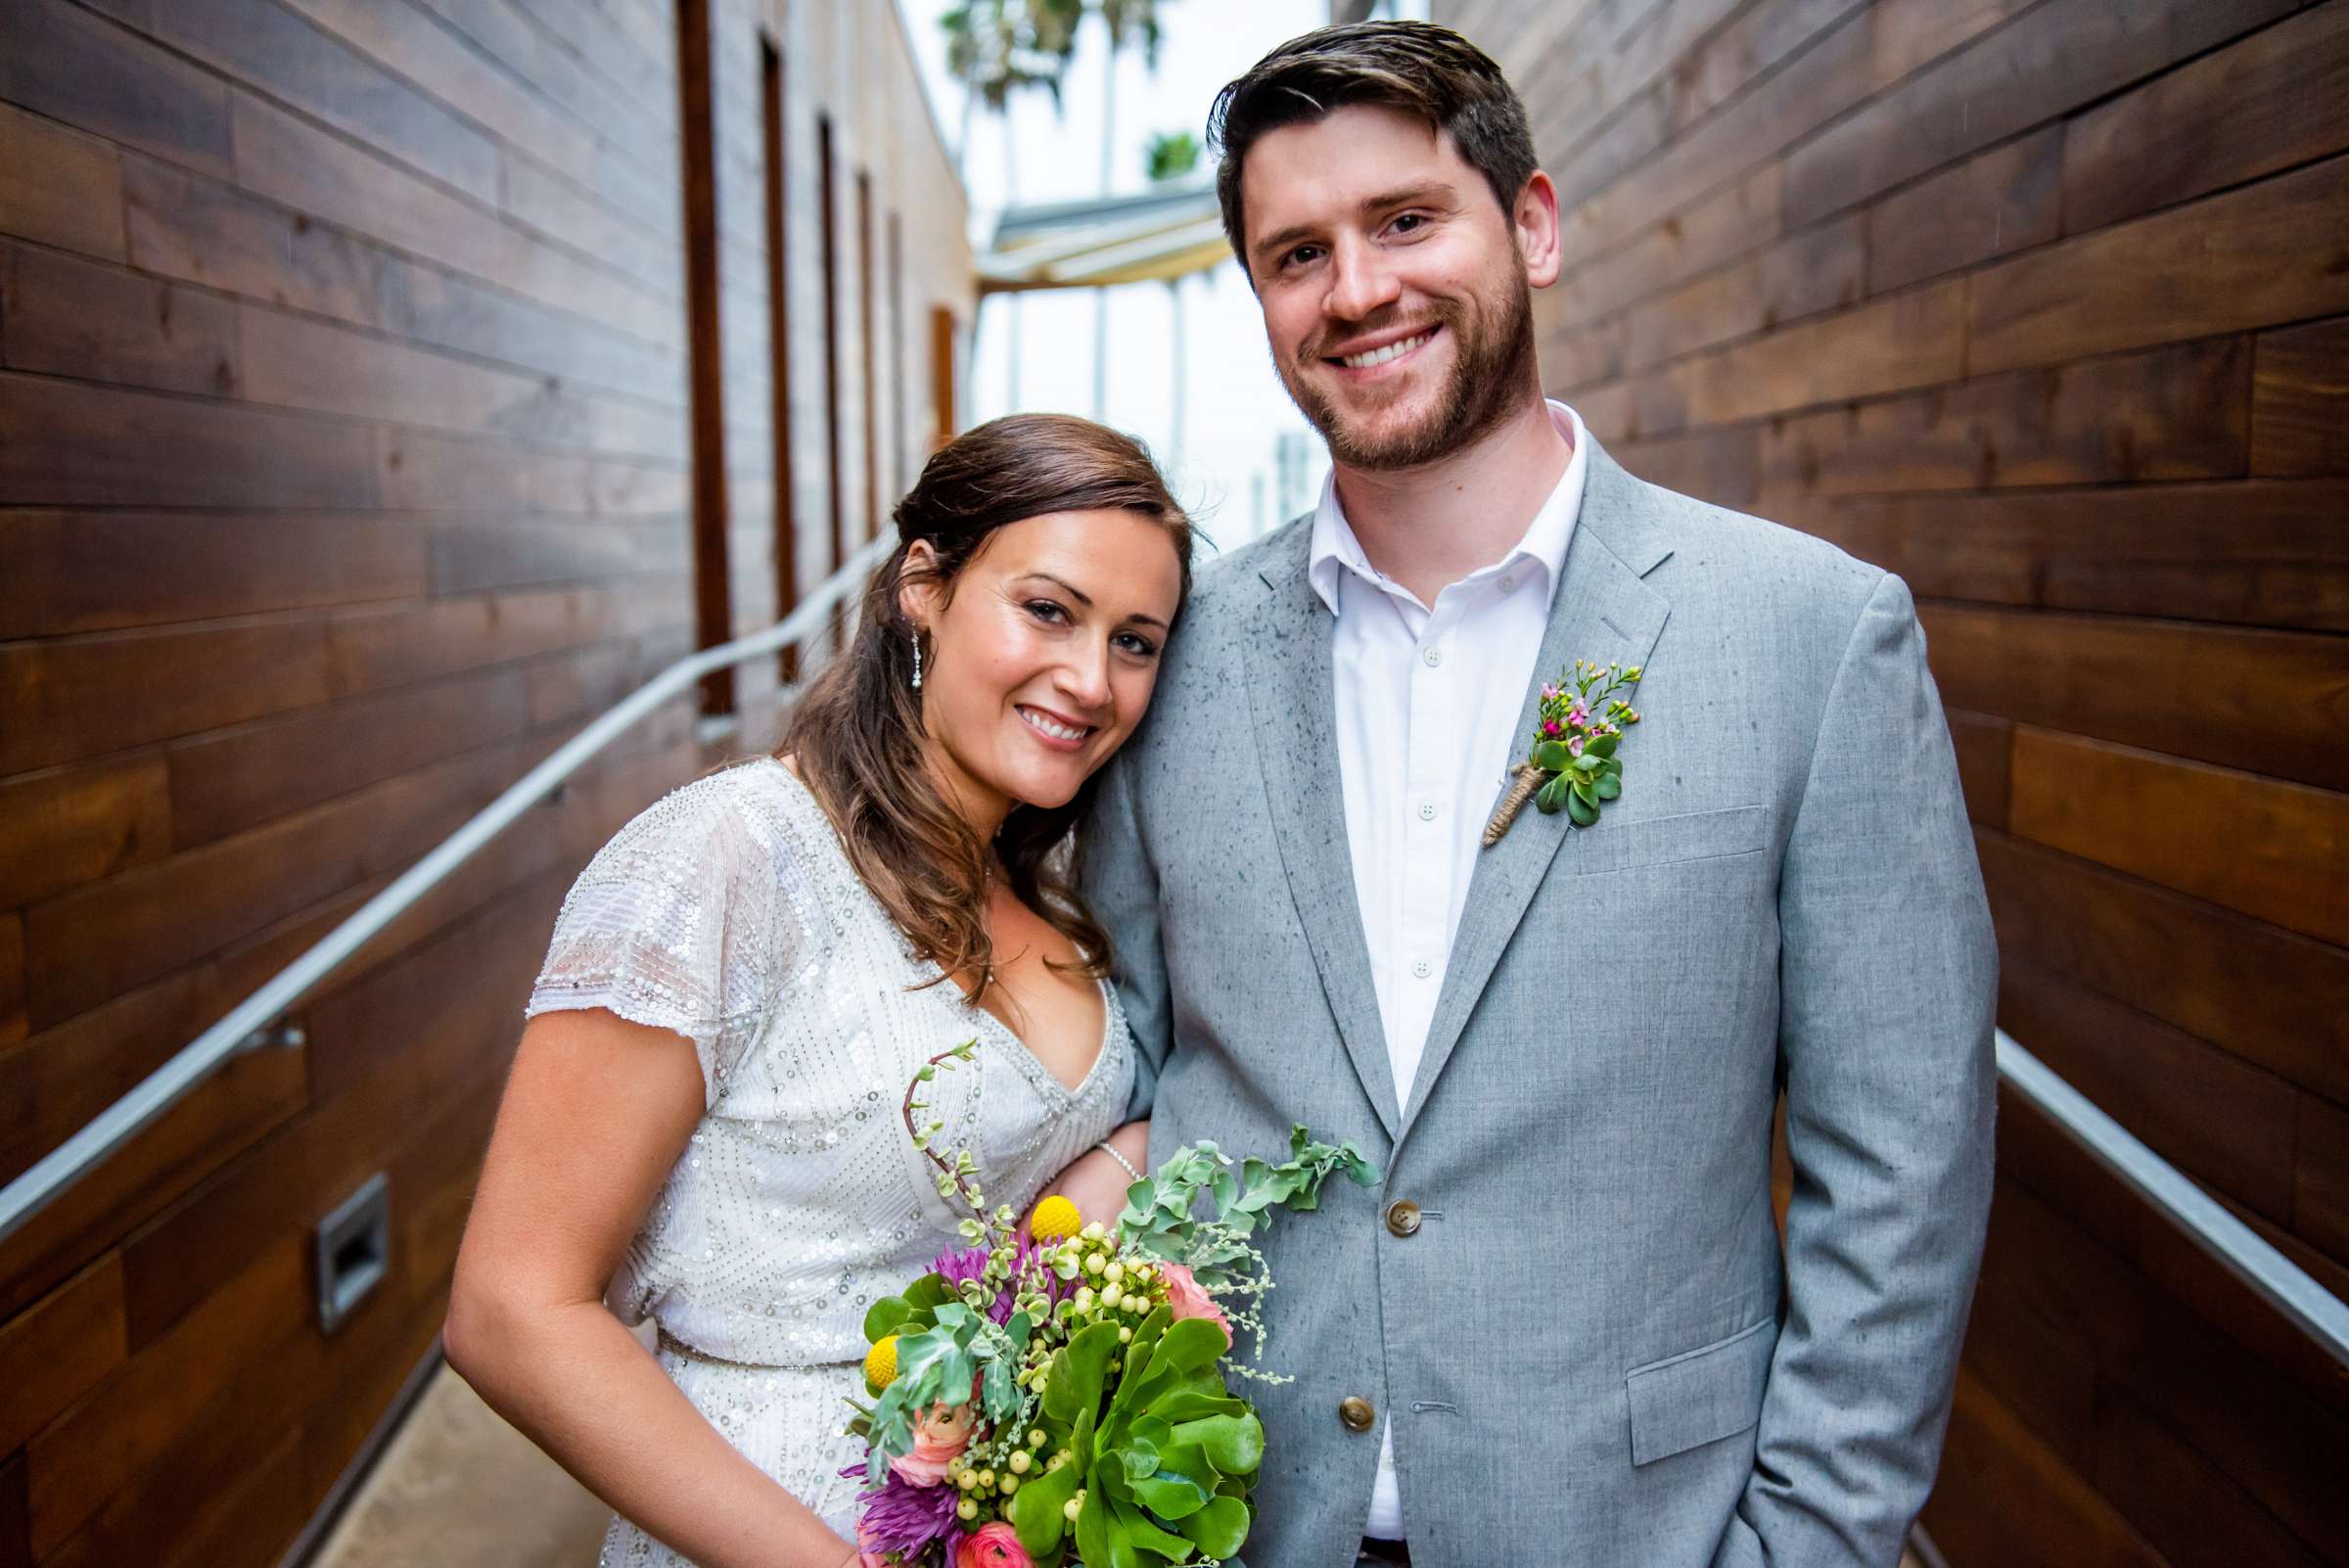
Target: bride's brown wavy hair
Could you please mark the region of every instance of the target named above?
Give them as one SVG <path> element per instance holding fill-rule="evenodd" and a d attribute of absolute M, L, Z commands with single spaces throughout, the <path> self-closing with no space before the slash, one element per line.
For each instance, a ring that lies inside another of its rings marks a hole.
<path fill-rule="evenodd" d="M 1149 518 L 1165 528 L 1178 555 L 1182 599 L 1190 587 L 1192 526 L 1142 443 L 1085 419 L 1024 413 L 983 424 L 941 446 L 893 514 L 898 544 L 865 589 L 853 641 L 814 681 L 796 710 L 781 747 L 833 823 L 854 870 L 921 955 L 982 996 L 994 980 L 993 949 L 985 922 L 990 848 L 943 797 L 924 762 L 927 740 L 919 693 L 912 688 L 915 628 L 900 604 L 903 584 L 927 575 L 950 597 L 955 579 L 996 530 L 1015 522 L 1057 513 L 1115 510 Z M 1109 939 L 1078 892 L 1071 857 L 1059 852 L 1098 785 L 1096 772 L 1067 805 L 1047 809 L 1016 803 L 993 843 L 1008 888 L 1076 945 L 1080 971 L 1096 978 L 1108 972 Z M 936 566 L 924 570 L 907 559 L 916 539 L 930 543 Z"/>

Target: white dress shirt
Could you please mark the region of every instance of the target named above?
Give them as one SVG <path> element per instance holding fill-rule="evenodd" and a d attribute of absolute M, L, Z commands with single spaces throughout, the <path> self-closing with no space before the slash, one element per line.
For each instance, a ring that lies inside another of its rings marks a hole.
<path fill-rule="evenodd" d="M 1311 537 L 1310 581 L 1333 613 L 1336 740 L 1352 868 L 1398 1106 L 1407 1107 L 1480 848 L 1482 830 L 1527 737 L 1515 734 L 1585 490 L 1588 463 L 1582 421 L 1570 408 L 1551 400 L 1550 417 L 1573 448 L 1568 467 L 1514 547 L 1497 561 L 1446 587 L 1429 606 L 1370 564 L 1343 514 L 1332 475 L 1323 487 Z M 1364 1533 L 1387 1540 L 1405 1538 L 1388 1423 Z"/>

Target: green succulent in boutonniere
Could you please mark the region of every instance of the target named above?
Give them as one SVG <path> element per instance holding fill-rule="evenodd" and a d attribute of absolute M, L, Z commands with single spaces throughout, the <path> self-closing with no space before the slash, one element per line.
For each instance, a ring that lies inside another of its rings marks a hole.
<path fill-rule="evenodd" d="M 1641 715 L 1620 694 L 1637 686 L 1642 667 L 1578 661 L 1553 683 L 1543 686 L 1532 749 L 1487 824 L 1482 841 L 1488 849 L 1502 839 L 1529 798 L 1545 813 L 1566 812 L 1575 826 L 1588 828 L 1597 822 L 1602 805 L 1621 795 L 1623 768 L 1617 751 L 1626 725 L 1636 723 Z"/>

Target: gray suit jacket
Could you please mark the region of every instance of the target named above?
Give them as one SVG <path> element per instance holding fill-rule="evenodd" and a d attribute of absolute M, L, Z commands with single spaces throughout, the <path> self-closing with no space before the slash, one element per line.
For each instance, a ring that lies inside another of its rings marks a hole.
<path fill-rule="evenodd" d="M 1282 1151 L 1292 1122 L 1360 1143 L 1386 1170 L 1381 1190 L 1335 1182 L 1320 1213 L 1273 1224 L 1267 1363 L 1297 1381 L 1256 1393 L 1268 1435 L 1251 1568 L 1338 1568 L 1351 1562 L 1371 1493 L 1379 1439 L 1339 1420 L 1349 1395 L 1390 1417 L 1413 1559 L 1435 1568 L 1705 1568 L 1709 1565 L 1891 1565 L 1933 1478 L 1992 1188 L 1994 942 L 1947 730 L 1904 583 L 1807 536 L 1645 484 L 1595 450 L 1536 677 L 1582 658 L 1645 665 L 1620 797 L 1589 831 L 1532 810 L 1478 864 L 1414 1087 L 1397 1104 L 1352 881 L 1335 750 L 1330 616 L 1307 581 L 1308 519 L 1204 571 L 1141 733 L 1112 765 L 1082 846 L 1086 891 L 1116 941 L 1118 976 L 1144 1068 L 1133 1110 L 1153 1113 L 1153 1155 L 1202 1137 L 1239 1154 Z M 1783 1090 L 1796 1181 L 1783 1245 L 1773 1222 L 1769 1168 L 1773 1106 Z M 1385 1207 L 1407 1198 L 1425 1213 L 1414 1234 L 1389 1228 Z"/>

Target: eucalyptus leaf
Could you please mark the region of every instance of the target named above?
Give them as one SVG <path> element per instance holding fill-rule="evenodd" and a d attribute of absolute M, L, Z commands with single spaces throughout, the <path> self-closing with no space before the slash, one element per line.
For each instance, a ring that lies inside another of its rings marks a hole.
<path fill-rule="evenodd" d="M 1586 755 L 1594 755 L 1603 760 L 1611 760 L 1617 751 L 1621 737 L 1612 735 L 1596 737 L 1587 744 Z"/>
<path fill-rule="evenodd" d="M 1570 784 L 1566 776 L 1562 774 L 1546 782 L 1536 794 L 1536 806 L 1543 814 L 1554 814 L 1564 808 L 1570 793 Z"/>
<path fill-rule="evenodd" d="M 1593 782 L 1592 789 L 1595 796 L 1600 802 L 1611 801 L 1618 798 L 1622 791 L 1620 776 L 1616 774 L 1603 774 Z"/>
<path fill-rule="evenodd" d="M 1598 811 L 1595 806 L 1585 803 L 1580 796 L 1570 794 L 1567 798 L 1566 806 L 1571 820 L 1579 827 L 1589 827 L 1594 825 L 1598 818 Z"/>
<path fill-rule="evenodd" d="M 1534 765 L 1545 771 L 1554 773 L 1564 771 L 1573 760 L 1572 754 L 1564 742 L 1554 741 L 1543 741 L 1532 750 L 1531 759 Z"/>
<path fill-rule="evenodd" d="M 1589 780 L 1578 777 L 1571 781 L 1571 788 L 1576 798 L 1586 805 L 1595 807 L 1596 799 Z"/>

